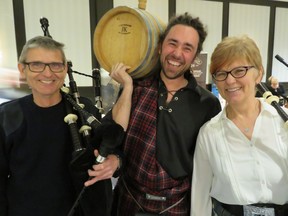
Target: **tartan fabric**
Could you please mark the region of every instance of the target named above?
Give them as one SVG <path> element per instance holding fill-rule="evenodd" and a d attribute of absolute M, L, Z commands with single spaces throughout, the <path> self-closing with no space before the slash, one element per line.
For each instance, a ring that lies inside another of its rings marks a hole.
<path fill-rule="evenodd" d="M 132 101 L 132 111 L 124 147 L 124 151 L 126 160 L 126 165 L 123 176 L 127 181 L 128 187 L 133 185 L 133 196 L 140 202 L 142 207 L 149 212 L 153 212 L 158 213 L 176 202 L 184 196 L 190 188 L 190 181 L 188 177 L 180 180 L 172 179 L 168 174 L 161 166 L 156 159 L 156 136 L 157 116 L 158 104 L 157 106 L 158 92 L 158 79 L 147 79 L 139 83 L 133 84 L 135 85 Z M 127 193 L 127 192 L 119 180 L 119 187 L 121 187 L 119 201 L 119 211 L 124 213 L 119 213 L 119 215 L 127 215 L 127 208 L 132 215 L 131 209 L 136 211 L 137 207 L 135 203 Z M 170 198 L 167 202 L 153 201 L 145 199 L 145 195 L 146 193 Z M 188 203 L 183 207 L 184 201 L 178 206 L 173 208 L 173 211 L 179 212 L 179 214 L 173 213 L 173 215 L 187 215 Z"/>
<path fill-rule="evenodd" d="M 164 202 L 160 201 L 150 201 L 145 198 L 145 194 L 140 195 L 134 190 L 130 188 L 129 189 L 131 193 L 137 200 L 137 202 L 141 203 L 142 209 L 136 204 L 132 197 L 125 188 L 124 185 L 122 188 L 123 182 L 118 182 L 121 184 L 117 186 L 117 193 L 119 192 L 120 193 L 115 196 L 118 196 L 118 205 L 117 210 L 118 208 L 117 216 L 133 216 L 138 212 L 148 212 L 152 214 L 154 213 L 156 215 L 160 213 L 163 210 L 167 208 L 180 200 L 178 199 L 168 199 L 168 200 Z M 179 204 L 165 212 L 160 215 L 167 216 L 187 216 L 189 215 L 190 207 L 190 201 L 189 196 L 185 196 L 184 198 Z"/>

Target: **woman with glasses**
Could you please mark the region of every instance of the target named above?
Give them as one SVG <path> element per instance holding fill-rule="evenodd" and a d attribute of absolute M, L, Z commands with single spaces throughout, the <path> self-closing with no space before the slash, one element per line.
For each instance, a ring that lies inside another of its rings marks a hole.
<path fill-rule="evenodd" d="M 198 136 L 194 158 L 194 165 L 192 185 L 192 197 L 191 216 L 198 216 L 272 216 L 288 216 L 288 168 L 288 129 L 284 127 L 284 122 L 273 107 L 261 99 L 255 97 L 256 91 L 256 86 L 261 80 L 264 73 L 259 49 L 253 40 L 246 36 L 241 37 L 226 37 L 216 47 L 211 57 L 210 71 L 220 93 L 227 103 L 223 110 L 201 128 Z"/>
<path fill-rule="evenodd" d="M 110 125 L 115 126 L 115 122 L 107 122 L 91 132 L 91 139 L 99 141 L 82 147 L 87 149 L 91 147 L 91 162 L 83 160 L 83 166 L 77 171 L 70 167 L 74 151 L 72 145 L 73 141 L 68 124 L 63 121 L 68 113 L 66 108 L 69 107 L 72 111 L 72 106 L 63 98 L 60 89 L 63 85 L 67 72 L 67 64 L 65 55 L 63 51 L 63 44 L 45 36 L 40 36 L 31 39 L 25 44 L 19 59 L 18 68 L 22 76 L 26 78 L 27 83 L 31 89 L 32 93 L 21 98 L 0 105 L 0 216 L 17 216 L 21 215 L 38 216 L 67 216 L 85 182 L 88 178 L 88 169 L 92 167 L 94 161 L 93 150 L 103 143 L 116 143 L 118 130 L 111 131 Z M 97 183 L 87 188 L 72 216 L 86 216 L 97 215 L 106 216 L 110 215 L 112 196 L 112 187 L 110 177 L 119 165 L 119 160 L 116 155 L 109 155 L 102 165 L 93 165 L 94 170 L 97 170 Z M 81 97 L 80 102 L 85 105 L 85 110 L 97 116 L 98 109 L 86 98 Z M 124 134 L 123 130 L 119 125 L 119 132 Z M 109 137 L 104 134 L 108 133 Z"/>

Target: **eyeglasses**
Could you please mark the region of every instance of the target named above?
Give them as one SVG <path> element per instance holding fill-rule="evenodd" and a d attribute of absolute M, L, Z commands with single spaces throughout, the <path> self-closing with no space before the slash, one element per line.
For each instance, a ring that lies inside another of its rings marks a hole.
<path fill-rule="evenodd" d="M 47 65 L 51 71 L 55 73 L 59 73 L 63 72 L 65 68 L 65 64 L 64 63 L 54 62 L 50 63 L 36 62 L 24 62 L 24 64 L 28 65 L 29 68 L 31 72 L 40 73 L 44 71 Z"/>
<path fill-rule="evenodd" d="M 227 79 L 228 75 L 229 74 L 230 74 L 235 78 L 240 78 L 244 77 L 247 73 L 248 70 L 254 67 L 255 66 L 240 66 L 235 68 L 230 71 L 219 71 L 212 74 L 213 79 L 215 79 L 217 81 L 223 81 Z"/>

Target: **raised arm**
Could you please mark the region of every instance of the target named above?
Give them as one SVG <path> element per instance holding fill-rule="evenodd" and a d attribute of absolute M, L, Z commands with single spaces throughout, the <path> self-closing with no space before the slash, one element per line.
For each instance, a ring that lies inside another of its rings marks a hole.
<path fill-rule="evenodd" d="M 117 64 L 113 66 L 110 75 L 114 80 L 121 84 L 122 88 L 123 88 L 120 96 L 117 101 L 113 107 L 112 112 L 112 116 L 114 121 L 119 124 L 124 128 L 124 131 L 126 131 L 128 126 L 130 115 L 131 108 L 131 104 L 133 89 L 133 82 L 132 78 L 127 72 L 127 70 L 131 68 L 130 67 L 125 65 L 122 63 L 117 63 Z"/>

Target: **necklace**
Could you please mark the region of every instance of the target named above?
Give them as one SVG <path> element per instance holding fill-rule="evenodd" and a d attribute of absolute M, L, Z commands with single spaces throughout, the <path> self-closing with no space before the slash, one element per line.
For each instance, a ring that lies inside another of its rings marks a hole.
<path fill-rule="evenodd" d="M 249 133 L 250 129 L 251 128 L 245 128 L 243 129 L 244 133 Z"/>
<path fill-rule="evenodd" d="M 253 117 L 246 118 L 249 116 L 243 116 L 242 118 L 238 118 L 241 116 L 236 116 L 232 117 L 232 115 L 231 110 L 227 109 L 226 111 L 227 117 L 228 118 L 233 121 L 238 128 L 245 134 L 249 135 L 251 132 L 251 130 L 253 130 L 256 119 L 259 114 L 261 109 L 261 105 L 259 101 L 257 101 L 256 105 L 255 103 L 255 108 L 253 112 L 255 113 Z"/>
<path fill-rule="evenodd" d="M 175 93 L 179 91 L 183 88 L 188 84 L 188 82 L 185 78 L 183 81 L 179 82 L 178 83 L 176 86 L 174 82 L 174 84 L 170 82 L 170 84 L 169 84 L 169 82 L 165 84 L 165 88 L 167 93 L 166 106 L 174 97 Z M 168 83 L 169 85 L 169 86 L 173 88 L 172 90 L 168 90 L 168 85 L 167 87 Z"/>
<path fill-rule="evenodd" d="M 163 82 L 165 83 L 165 88 L 167 92 L 167 94 L 169 94 L 173 96 L 174 96 L 175 93 L 186 86 L 187 86 L 188 82 L 188 80 L 184 79 L 183 81 L 179 81 L 177 85 L 176 86 L 174 82 L 174 84 L 170 82 L 170 85 L 168 81 L 168 83 Z M 167 90 L 172 87 L 173 89 L 171 90 Z M 171 87 L 168 87 L 169 86 Z"/>
<path fill-rule="evenodd" d="M 168 91 L 167 89 L 167 93 L 173 96 L 174 96 L 174 94 L 178 91 L 176 90 L 172 90 Z"/>

